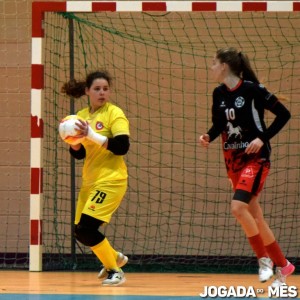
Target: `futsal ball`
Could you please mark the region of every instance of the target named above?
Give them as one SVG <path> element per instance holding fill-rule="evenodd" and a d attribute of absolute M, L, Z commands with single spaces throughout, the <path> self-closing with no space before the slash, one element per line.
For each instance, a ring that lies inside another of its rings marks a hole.
<path fill-rule="evenodd" d="M 84 121 L 85 120 L 76 115 L 69 115 L 64 118 L 61 121 L 59 125 L 59 134 L 62 140 L 67 143 L 71 145 L 75 145 L 80 143 L 85 139 L 76 137 L 81 133 L 76 128 L 76 127 L 75 123 L 80 119 Z"/>

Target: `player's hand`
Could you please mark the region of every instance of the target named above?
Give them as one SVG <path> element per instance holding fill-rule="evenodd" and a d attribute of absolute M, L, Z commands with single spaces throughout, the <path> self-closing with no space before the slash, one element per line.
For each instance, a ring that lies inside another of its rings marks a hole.
<path fill-rule="evenodd" d="M 249 143 L 250 144 L 246 147 L 245 152 L 246 154 L 257 153 L 258 153 L 261 148 L 264 144 L 264 143 L 261 139 L 257 138 L 255 139 Z"/>
<path fill-rule="evenodd" d="M 209 146 L 210 142 L 210 138 L 208 134 L 204 134 L 200 136 L 199 139 L 200 145 L 206 148 Z"/>
<path fill-rule="evenodd" d="M 88 135 L 89 125 L 87 121 L 84 121 L 79 119 L 76 123 L 76 127 L 80 133 L 81 134 L 77 135 L 78 138 L 82 138 L 87 136 Z"/>
<path fill-rule="evenodd" d="M 108 137 L 107 139 L 107 137 L 95 132 L 89 125 L 87 121 L 79 120 L 76 122 L 76 126 L 80 134 L 76 136 L 79 138 L 86 138 L 101 146 L 107 146 Z"/>

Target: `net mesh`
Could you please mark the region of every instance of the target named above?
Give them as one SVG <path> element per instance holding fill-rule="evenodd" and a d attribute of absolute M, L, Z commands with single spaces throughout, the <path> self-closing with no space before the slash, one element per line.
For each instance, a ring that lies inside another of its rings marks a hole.
<path fill-rule="evenodd" d="M 212 58 L 218 48 L 229 46 L 236 47 L 248 54 L 260 79 L 271 91 L 285 95 L 288 99 L 285 104 L 291 111 L 293 116 L 290 122 L 277 137 L 273 138 L 272 168 L 261 201 L 267 219 L 286 255 L 295 263 L 299 262 L 299 220 L 299 147 L 300 37 L 297 32 L 300 27 L 299 15 L 292 13 L 232 12 L 206 13 L 181 12 L 157 13 L 108 13 L 47 13 L 45 20 L 45 41 L 44 52 L 45 64 L 44 119 L 45 125 L 44 148 L 44 196 L 43 225 L 44 269 L 99 269 L 99 264 L 88 248 L 76 243 L 72 246 L 72 208 L 70 172 L 70 157 L 67 146 L 58 138 L 57 129 L 59 120 L 71 112 L 70 100 L 60 93 L 61 85 L 70 78 L 70 69 L 76 79 L 84 79 L 86 74 L 97 69 L 108 69 L 114 78 L 112 102 L 120 106 L 125 112 L 130 121 L 131 147 L 126 159 L 129 173 L 129 187 L 121 206 L 104 232 L 114 247 L 129 256 L 130 260 L 126 270 L 211 271 L 235 271 L 241 267 L 243 272 L 250 271 L 257 266 L 254 256 L 242 231 L 230 213 L 231 188 L 226 177 L 219 140 L 215 141 L 206 152 L 197 145 L 198 136 L 207 130 L 211 123 L 211 95 L 216 83 L 211 80 L 209 73 Z M 80 172 L 83 162 L 76 162 L 76 179 L 74 189 L 77 194 L 80 185 Z M 75 101 L 75 111 L 86 106 L 89 100 L 84 98 Z M 266 114 L 267 123 L 272 122 L 272 114 Z M 75 39 L 70 48 L 70 35 Z"/>

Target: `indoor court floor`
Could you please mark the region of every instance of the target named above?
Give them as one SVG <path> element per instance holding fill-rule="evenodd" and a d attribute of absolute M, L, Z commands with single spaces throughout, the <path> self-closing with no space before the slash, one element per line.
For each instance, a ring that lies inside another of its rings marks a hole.
<path fill-rule="evenodd" d="M 260 283 L 257 279 L 257 275 L 247 274 L 231 274 L 165 273 L 126 273 L 127 280 L 123 285 L 115 287 L 103 287 L 98 279 L 96 272 L 45 272 L 11 271 L 0 271 L 0 300 L 110 300 L 185 300 L 202 299 L 199 294 L 205 292 L 205 286 L 235 286 L 233 287 L 241 286 L 247 289 L 250 287 L 257 291 L 256 296 L 261 299 L 269 299 L 268 294 L 268 283 Z M 300 275 L 294 275 L 288 278 L 288 286 L 300 286 Z M 285 296 L 284 299 L 299 299 L 299 294 L 295 297 L 290 298 Z M 223 299 L 227 297 L 209 297 L 212 299 Z"/>

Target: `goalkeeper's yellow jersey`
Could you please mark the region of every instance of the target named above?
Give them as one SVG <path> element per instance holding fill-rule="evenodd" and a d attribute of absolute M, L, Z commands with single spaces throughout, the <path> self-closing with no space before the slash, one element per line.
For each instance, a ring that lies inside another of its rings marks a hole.
<path fill-rule="evenodd" d="M 110 151 L 87 139 L 85 139 L 82 143 L 86 151 L 86 156 L 82 172 L 82 186 L 88 186 L 102 182 L 104 182 L 127 179 L 128 176 L 127 169 L 123 156 L 114 154 Z M 90 113 L 88 107 L 79 111 L 77 115 L 86 120 L 95 132 L 107 137 L 110 138 L 120 135 L 129 135 L 129 122 L 122 110 L 108 101 L 105 105 L 93 113 Z"/>

